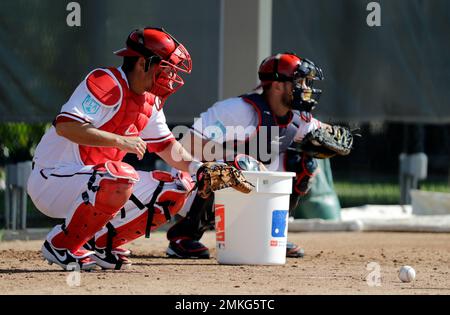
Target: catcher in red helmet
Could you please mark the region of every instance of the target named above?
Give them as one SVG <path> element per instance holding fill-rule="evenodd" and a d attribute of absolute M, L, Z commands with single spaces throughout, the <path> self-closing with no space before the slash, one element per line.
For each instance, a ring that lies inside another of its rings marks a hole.
<path fill-rule="evenodd" d="M 284 53 L 271 56 L 263 60 L 259 68 L 258 75 L 265 93 L 269 90 L 273 82 L 287 83 L 291 92 L 284 95 L 284 102 L 289 108 L 303 112 L 311 112 L 318 103 L 322 90 L 313 87 L 315 81 L 320 81 L 324 79 L 322 70 L 311 61 L 303 57 L 303 59 L 292 53 Z"/>
<path fill-rule="evenodd" d="M 132 265 L 127 256 L 131 253 L 121 246 L 143 235 L 149 236 L 150 231 L 167 222 L 184 204 L 188 190 L 193 189 L 180 176 L 158 171 L 140 172 L 122 160 L 127 153 L 136 154 L 140 160 L 147 151 L 156 153 L 176 170 L 202 174 L 197 184 L 209 191 L 237 184 L 242 191 L 248 192 L 243 178 L 232 168 L 210 163 L 206 165 L 192 157 L 175 139 L 167 125 L 162 108 L 167 98 L 184 84 L 182 75 L 191 73 L 192 61 L 187 49 L 171 35 L 161 28 L 147 27 L 132 31 L 126 41 L 126 47 L 115 54 L 124 57 L 123 67 L 97 68 L 90 72 L 78 86 L 55 119 L 53 125 L 46 133 L 37 147 L 33 162 L 34 167 L 28 182 L 28 192 L 37 208 L 50 217 L 65 219 L 65 223 L 55 226 L 47 236 L 42 248 L 43 257 L 51 264 L 56 264 L 65 269 L 71 264 L 77 264 L 83 271 L 98 266 L 104 269 L 120 269 Z M 208 170 L 219 168 L 237 179 L 231 183 L 225 183 L 218 179 L 218 187 L 209 184 L 212 176 Z"/>
<path fill-rule="evenodd" d="M 126 41 L 126 47 L 115 52 L 116 55 L 124 57 L 124 63 L 122 67 L 126 73 L 132 73 L 134 63 L 140 62 L 139 70 L 132 79 L 134 84 L 139 86 L 135 88 L 143 89 L 161 98 L 161 104 L 155 104 L 158 110 L 162 108 L 162 104 L 169 95 L 177 91 L 180 87 L 184 85 L 184 81 L 179 73 L 190 73 L 192 69 L 192 62 L 189 54 L 185 47 L 172 36 L 162 29 L 158 28 L 149 27 L 136 30 L 129 35 Z"/>
<path fill-rule="evenodd" d="M 297 174 L 293 182 L 293 191 L 290 208 L 294 209 L 300 197 L 308 193 L 317 167 L 317 162 L 314 157 L 320 157 L 309 153 L 315 150 L 307 151 L 297 147 L 295 143 L 302 143 L 305 137 L 318 130 L 332 130 L 331 126 L 323 123 L 312 117 L 311 112 L 318 102 L 322 90 L 314 88 L 314 83 L 323 79 L 322 70 L 311 61 L 291 53 L 281 53 L 267 57 L 261 64 L 258 72 L 261 82 L 262 92 L 256 91 L 217 102 L 213 105 L 196 120 L 190 131 L 181 141 L 200 160 L 224 160 L 242 170 L 263 171 L 293 171 Z M 209 258 L 209 249 L 200 242 L 203 232 L 214 227 L 214 218 L 213 197 L 204 199 L 197 195 L 188 201 L 179 213 L 184 217 L 169 229 L 167 236 L 170 242 L 166 252 L 169 257 L 180 258 Z M 287 257 L 303 257 L 304 249 L 288 241 L 286 252 Z M 272 148 L 276 154 L 265 155 L 261 147 Z M 205 152 L 206 148 L 212 148 L 219 154 Z M 231 148 L 231 152 L 221 150 L 222 147 Z M 194 147 L 195 143 L 201 144 L 202 148 Z M 275 149 L 272 144 L 276 143 Z"/>

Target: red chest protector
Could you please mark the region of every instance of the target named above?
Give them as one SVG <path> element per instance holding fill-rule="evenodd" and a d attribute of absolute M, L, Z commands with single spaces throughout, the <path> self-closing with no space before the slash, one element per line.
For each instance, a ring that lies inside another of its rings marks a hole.
<path fill-rule="evenodd" d="M 112 118 L 98 129 L 124 136 L 137 136 L 146 126 L 152 113 L 152 109 L 155 99 L 154 95 L 147 93 L 143 95 L 138 95 L 132 92 L 128 87 L 126 82 L 116 68 L 107 68 L 112 72 L 119 83 L 120 87 L 118 86 L 116 81 L 106 72 L 99 69 L 92 72 L 86 79 L 86 83 L 88 90 L 103 104 L 100 106 L 110 106 L 112 110 L 120 100 L 122 94 L 122 99 L 119 108 Z M 103 163 L 109 160 L 114 161 L 121 161 L 127 152 L 111 147 L 95 147 L 79 145 L 79 151 L 82 162 L 86 165 L 95 165 Z"/>

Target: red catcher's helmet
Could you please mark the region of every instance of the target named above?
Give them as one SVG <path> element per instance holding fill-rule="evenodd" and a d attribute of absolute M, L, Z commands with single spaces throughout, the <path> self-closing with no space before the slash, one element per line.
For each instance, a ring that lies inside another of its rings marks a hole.
<path fill-rule="evenodd" d="M 192 60 L 186 48 L 162 28 L 147 27 L 142 29 L 137 29 L 130 33 L 126 41 L 126 46 L 127 47 L 115 52 L 116 55 L 124 57 L 142 57 L 146 58 L 146 63 L 145 70 L 148 71 L 149 65 L 155 63 L 158 65 L 153 74 L 153 85 L 150 93 L 159 97 L 161 101 L 161 105 L 156 105 L 158 110 L 161 108 L 166 98 L 171 94 L 177 91 L 184 84 L 184 80 L 179 76 L 178 72 L 190 73 L 192 69 Z"/>
<path fill-rule="evenodd" d="M 293 109 L 297 109 L 303 111 L 311 111 L 318 102 L 322 91 L 318 89 L 313 88 L 313 82 L 317 80 L 323 80 L 323 71 L 311 61 L 305 58 L 301 58 L 293 53 L 283 53 L 270 56 L 262 61 L 258 73 L 262 86 L 266 86 L 274 81 L 289 82 L 293 82 L 293 93 L 294 99 L 292 105 Z M 300 79 L 305 79 L 306 88 L 300 81 Z"/>

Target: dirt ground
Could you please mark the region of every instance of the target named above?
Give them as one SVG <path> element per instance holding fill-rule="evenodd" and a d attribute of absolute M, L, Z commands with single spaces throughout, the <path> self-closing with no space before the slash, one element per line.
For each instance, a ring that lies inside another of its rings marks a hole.
<path fill-rule="evenodd" d="M 57 265 L 50 266 L 41 259 L 40 248 L 42 241 L 22 241 L 0 242 L 0 294 L 155 294 L 159 295 L 190 294 L 240 295 L 245 294 L 259 295 L 288 294 L 450 294 L 450 234 L 404 233 L 289 233 L 289 239 L 302 245 L 305 249 L 306 257 L 298 259 L 290 258 L 284 266 L 241 266 L 219 265 L 215 259 L 215 237 L 213 233 L 207 233 L 204 238 L 204 243 L 212 249 L 212 258 L 208 260 L 189 260 L 167 259 L 164 252 L 167 244 L 164 232 L 152 234 L 152 240 L 142 239 L 130 244 L 129 248 L 133 250 L 133 265 L 131 269 L 123 271 L 105 271 L 81 272 L 79 279 L 79 286 L 68 286 L 67 281 L 74 273 L 64 272 Z M 411 265 L 417 272 L 416 280 L 411 283 L 402 283 L 397 276 L 401 265 Z M 379 263 L 381 278 L 381 286 L 369 286 L 366 278 L 376 269 L 366 270 L 367 265 L 371 262 Z"/>

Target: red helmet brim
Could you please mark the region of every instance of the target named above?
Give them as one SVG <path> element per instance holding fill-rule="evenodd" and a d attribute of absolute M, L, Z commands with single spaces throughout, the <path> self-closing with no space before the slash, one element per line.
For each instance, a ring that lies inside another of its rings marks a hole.
<path fill-rule="evenodd" d="M 119 50 L 114 52 L 115 55 L 123 57 L 140 57 L 143 56 L 139 53 L 135 51 L 130 49 L 131 48 L 123 48 Z"/>

